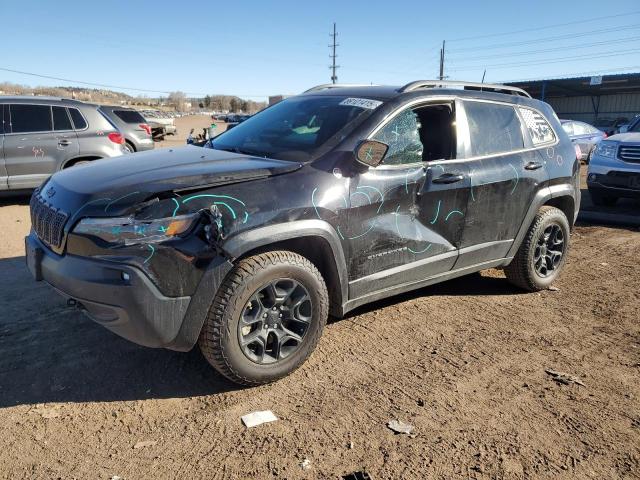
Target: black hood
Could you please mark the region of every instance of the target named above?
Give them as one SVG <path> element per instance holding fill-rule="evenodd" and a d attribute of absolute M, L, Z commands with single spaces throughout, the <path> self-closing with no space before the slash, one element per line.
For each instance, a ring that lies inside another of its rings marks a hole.
<path fill-rule="evenodd" d="M 110 216 L 123 213 L 134 204 L 164 192 L 178 192 L 247 181 L 290 172 L 297 170 L 303 165 L 296 162 L 269 159 L 192 146 L 144 152 L 96 161 L 56 173 L 43 188 L 41 194 L 46 201 L 74 216 L 82 209 L 81 217 L 92 213 L 91 204 L 104 204 L 100 199 L 119 200 L 109 206 L 105 214 Z"/>

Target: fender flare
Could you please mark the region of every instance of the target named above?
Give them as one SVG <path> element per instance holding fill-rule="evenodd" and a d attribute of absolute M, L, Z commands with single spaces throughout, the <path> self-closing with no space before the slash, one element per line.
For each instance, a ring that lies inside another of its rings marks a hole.
<path fill-rule="evenodd" d="M 245 231 L 228 238 L 222 245 L 225 252 L 232 258 L 228 259 L 221 256 L 215 257 L 207 267 L 190 302 L 177 335 L 165 348 L 180 351 L 189 351 L 195 346 L 209 309 L 219 288 L 227 274 L 232 270 L 234 260 L 252 250 L 285 240 L 307 237 L 319 237 L 325 240 L 331 249 L 339 279 L 342 298 L 341 305 L 348 301 L 348 278 L 344 252 L 336 231 L 329 223 L 319 220 L 300 220 L 280 224 L 276 224 Z"/>
<path fill-rule="evenodd" d="M 568 196 L 574 199 L 575 204 L 575 190 L 573 184 L 559 184 L 545 187 L 537 191 L 532 201 L 509 251 L 506 256 L 509 259 L 513 258 L 517 252 L 525 236 L 539 209 L 547 203 L 550 199 L 555 198 Z M 575 219 L 567 219 L 571 222 L 575 221 Z M 577 215 L 577 208 L 574 216 Z"/>

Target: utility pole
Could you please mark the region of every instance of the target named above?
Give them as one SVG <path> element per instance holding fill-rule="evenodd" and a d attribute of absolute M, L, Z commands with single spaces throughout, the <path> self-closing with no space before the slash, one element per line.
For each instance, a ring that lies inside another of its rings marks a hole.
<path fill-rule="evenodd" d="M 444 69 L 445 49 L 445 42 L 443 39 L 442 47 L 440 51 L 440 63 L 439 76 L 439 80 L 444 80 Z"/>
<path fill-rule="evenodd" d="M 336 28 L 336 24 L 334 21 L 333 28 L 333 33 L 329 35 L 332 37 L 333 41 L 329 47 L 332 48 L 332 53 L 329 58 L 332 58 L 332 64 L 329 68 L 333 71 L 332 72 L 331 80 L 334 85 L 336 83 L 338 78 L 336 74 L 336 70 L 340 67 L 336 64 L 336 57 L 337 59 L 336 51 L 336 47 L 340 45 L 336 43 L 337 33 Z"/>

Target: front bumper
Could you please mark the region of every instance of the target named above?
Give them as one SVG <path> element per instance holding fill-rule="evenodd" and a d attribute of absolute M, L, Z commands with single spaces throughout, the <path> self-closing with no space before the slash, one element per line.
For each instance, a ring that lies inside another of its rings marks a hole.
<path fill-rule="evenodd" d="M 587 184 L 589 191 L 594 191 L 606 196 L 612 196 L 626 198 L 640 198 L 640 172 L 627 172 L 611 171 L 606 174 L 589 173 L 587 177 Z"/>
<path fill-rule="evenodd" d="M 162 347 L 185 351 L 193 347 L 193 338 L 183 339 L 183 326 L 191 300 L 190 296 L 180 297 L 165 297 L 142 271 L 132 266 L 96 259 L 71 255 L 57 255 L 43 245 L 33 232 L 25 240 L 27 265 L 36 279 L 45 281 L 65 297 L 76 300 L 90 318 L 120 336 L 140 345 L 151 347 Z"/>

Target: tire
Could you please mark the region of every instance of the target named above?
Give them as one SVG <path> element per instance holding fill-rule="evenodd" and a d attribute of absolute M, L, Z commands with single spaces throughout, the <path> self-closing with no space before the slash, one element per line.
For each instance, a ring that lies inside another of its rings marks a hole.
<path fill-rule="evenodd" d="M 618 201 L 618 197 L 606 195 L 603 195 L 602 193 L 591 190 L 589 190 L 590 197 L 594 205 L 599 206 L 611 207 L 615 205 Z"/>
<path fill-rule="evenodd" d="M 560 209 L 549 206 L 543 206 L 538 212 L 531 225 L 513 260 L 504 270 L 508 281 L 513 284 L 525 290 L 533 292 L 548 289 L 558 276 L 566 261 L 569 245 L 570 227 L 566 216 Z M 548 244 L 545 240 L 547 234 L 550 235 Z M 561 246 L 556 243 L 561 237 L 562 242 Z M 559 258 L 555 252 L 561 251 Z M 554 250 L 548 247 L 553 246 Z"/>
<path fill-rule="evenodd" d="M 131 154 L 136 152 L 136 150 L 132 143 L 128 141 L 127 140 L 123 146 L 123 149 L 127 151 L 126 152 L 127 154 Z"/>
<path fill-rule="evenodd" d="M 287 251 L 272 251 L 249 257 L 240 261 L 226 277 L 215 296 L 206 318 L 198 342 L 200 348 L 207 361 L 220 373 L 235 383 L 248 386 L 254 386 L 275 381 L 293 372 L 304 362 L 316 347 L 327 320 L 329 303 L 327 289 L 321 274 L 309 260 L 297 254 Z M 289 297 L 281 305 L 273 299 L 290 291 Z M 293 332 L 301 341 L 291 338 L 276 345 L 275 339 L 287 339 Z M 296 316 L 305 320 L 293 320 Z M 254 337 L 254 342 L 248 343 Z"/>

